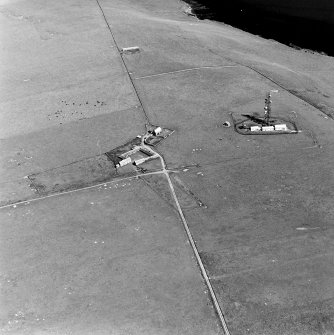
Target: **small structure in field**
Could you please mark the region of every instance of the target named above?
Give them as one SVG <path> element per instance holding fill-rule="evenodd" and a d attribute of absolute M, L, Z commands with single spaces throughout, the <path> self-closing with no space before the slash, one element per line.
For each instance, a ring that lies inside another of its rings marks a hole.
<path fill-rule="evenodd" d="M 172 134 L 174 131 L 174 130 L 162 127 L 161 126 L 149 125 L 147 131 L 149 135 L 150 136 L 147 136 L 145 140 L 145 144 L 152 146 L 155 146 Z"/>
<path fill-rule="evenodd" d="M 157 127 L 157 128 L 153 130 L 152 134 L 155 136 L 157 136 L 161 134 L 162 130 L 162 128 L 161 127 Z"/>
<path fill-rule="evenodd" d="M 259 131 L 261 131 L 261 127 L 259 126 L 251 126 L 250 129 L 252 132 Z"/>
<path fill-rule="evenodd" d="M 140 52 L 140 50 L 138 46 L 134 46 L 132 47 L 126 47 L 121 49 L 121 53 L 124 54 L 132 54 Z"/>
<path fill-rule="evenodd" d="M 120 161 L 119 162 L 116 166 L 117 167 L 122 167 L 126 165 L 131 163 L 132 159 L 131 161 L 131 157 L 128 157 Z"/>
<path fill-rule="evenodd" d="M 269 131 L 274 131 L 275 130 L 274 126 L 263 126 L 262 129 L 262 131 L 266 132 Z"/>
<path fill-rule="evenodd" d="M 274 126 L 276 131 L 287 131 L 288 129 L 286 124 L 278 124 Z"/>

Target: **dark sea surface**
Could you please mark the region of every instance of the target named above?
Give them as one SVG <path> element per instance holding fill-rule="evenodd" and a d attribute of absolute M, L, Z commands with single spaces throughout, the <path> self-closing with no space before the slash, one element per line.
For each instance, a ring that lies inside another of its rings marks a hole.
<path fill-rule="evenodd" d="M 243 30 L 262 37 L 275 40 L 282 43 L 298 49 L 306 49 L 326 54 L 330 56 L 334 56 L 334 26 L 320 21 L 313 21 L 296 17 L 281 15 L 240 3 L 238 0 L 231 0 L 227 1 L 221 0 L 183 0 L 191 6 L 193 13 L 200 19 L 208 19 L 222 22 Z"/>

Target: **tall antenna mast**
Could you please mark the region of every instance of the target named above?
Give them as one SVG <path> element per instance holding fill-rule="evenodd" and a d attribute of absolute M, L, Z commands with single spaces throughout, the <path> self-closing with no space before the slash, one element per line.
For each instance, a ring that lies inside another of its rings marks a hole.
<path fill-rule="evenodd" d="M 279 92 L 276 90 L 270 90 L 266 95 L 265 101 L 264 112 L 264 120 L 267 126 L 271 125 L 270 124 L 271 112 L 271 104 L 272 102 L 271 97 L 271 93 L 274 92 Z"/>

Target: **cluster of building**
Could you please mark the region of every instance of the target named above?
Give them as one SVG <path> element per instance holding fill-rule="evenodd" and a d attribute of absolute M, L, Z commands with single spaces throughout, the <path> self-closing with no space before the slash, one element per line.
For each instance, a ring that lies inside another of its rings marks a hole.
<path fill-rule="evenodd" d="M 289 131 L 289 129 L 286 124 L 276 124 L 278 125 L 268 126 L 261 126 L 259 125 L 251 126 L 250 129 L 252 132 L 266 132 L 283 131 Z"/>
<path fill-rule="evenodd" d="M 121 160 L 119 160 L 115 167 L 119 168 L 125 166 L 131 163 L 136 166 L 140 165 L 148 161 L 160 157 L 155 152 L 146 146 L 140 145 L 134 145 L 132 149 L 117 156 Z M 148 144 L 147 139 L 151 137 L 159 137 L 163 130 L 162 127 L 156 127 L 149 129 L 147 134 L 143 138 L 139 134 L 137 137 L 142 139 L 146 145 Z"/>
<path fill-rule="evenodd" d="M 139 146 L 135 146 L 133 149 L 120 155 L 119 156 L 120 160 L 116 166 L 117 168 L 122 167 L 131 163 L 136 166 L 137 166 L 144 163 L 148 161 L 159 157 L 157 154 L 152 151 L 149 150 L 144 147 Z"/>

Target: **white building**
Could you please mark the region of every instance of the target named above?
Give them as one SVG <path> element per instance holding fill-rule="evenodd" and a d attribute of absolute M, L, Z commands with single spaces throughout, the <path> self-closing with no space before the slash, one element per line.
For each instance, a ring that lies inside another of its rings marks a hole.
<path fill-rule="evenodd" d="M 158 135 L 162 132 L 162 128 L 161 127 L 157 127 L 157 128 L 153 130 L 153 135 L 157 136 Z"/>
<path fill-rule="evenodd" d="M 140 158 L 142 159 L 138 159 L 134 161 L 134 164 L 137 166 L 144 163 L 144 162 L 148 160 L 148 158 Z"/>
<path fill-rule="evenodd" d="M 276 125 L 275 126 L 275 130 L 278 131 L 287 131 L 288 129 L 286 124 L 278 124 Z"/>
<path fill-rule="evenodd" d="M 250 129 L 252 131 L 261 131 L 261 127 L 259 126 L 251 126 Z"/>
<path fill-rule="evenodd" d="M 262 127 L 262 131 L 265 131 L 263 132 L 268 131 L 274 131 L 275 130 L 274 126 L 264 126 Z"/>
<path fill-rule="evenodd" d="M 126 165 L 130 163 L 131 163 L 131 157 L 129 157 L 127 158 L 122 160 L 117 164 L 119 168 L 120 167 L 124 166 Z"/>

